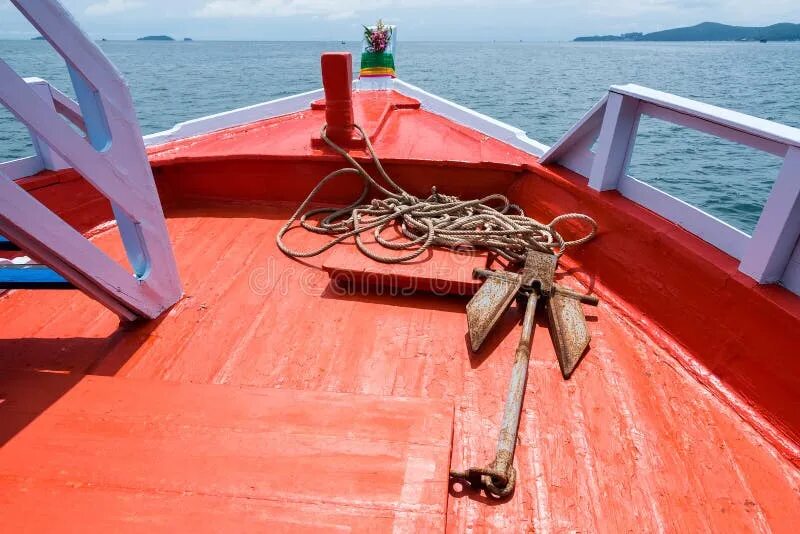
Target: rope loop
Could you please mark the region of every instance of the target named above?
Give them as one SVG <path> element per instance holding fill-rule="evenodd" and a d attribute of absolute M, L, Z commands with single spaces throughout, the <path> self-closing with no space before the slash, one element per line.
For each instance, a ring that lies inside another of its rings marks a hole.
<path fill-rule="evenodd" d="M 474 248 L 486 249 L 512 262 L 522 262 L 530 249 L 561 256 L 570 247 L 586 243 L 597 234 L 597 223 L 589 216 L 577 212 L 556 216 L 548 225 L 526 216 L 522 208 L 501 194 L 490 194 L 480 199 L 464 200 L 442 193 L 434 186 L 427 198 L 421 199 L 402 189 L 385 171 L 368 137 L 359 125 L 353 125 L 363 139 L 381 180 L 372 176 L 346 151 L 328 138 L 326 124 L 321 131 L 321 138 L 351 165 L 324 176 L 277 233 L 276 240 L 278 248 L 289 257 L 304 258 L 315 256 L 352 237 L 360 252 L 375 261 L 392 264 L 413 260 L 433 246 L 455 249 Z M 353 174 L 362 178 L 362 188 L 358 197 L 346 207 L 307 209 L 322 188 L 337 177 Z M 292 250 L 284 242 L 284 236 L 297 222 L 305 231 L 331 236 L 331 240 L 317 248 L 305 251 Z M 589 233 L 577 239 L 565 240 L 556 227 L 567 220 L 578 220 L 590 224 Z M 371 232 L 378 244 L 386 250 L 409 251 L 403 255 L 386 255 L 369 249 L 360 238 L 364 232 Z M 383 231 L 395 226 L 407 240 L 402 242 L 391 241 L 383 237 Z M 377 192 L 385 198 L 366 199 L 370 192 Z M 320 220 L 311 219 L 322 215 Z"/>
<path fill-rule="evenodd" d="M 577 246 L 585 243 L 593 239 L 596 235 L 598 228 L 596 221 L 587 215 L 579 213 L 569 213 L 556 216 L 547 226 L 553 236 L 558 236 L 559 244 L 557 252 L 555 252 L 557 256 L 561 256 L 568 247 Z M 574 240 L 564 240 L 560 233 L 556 230 L 556 226 L 560 223 L 569 220 L 578 220 L 589 224 L 590 228 L 589 232 L 582 237 Z"/>

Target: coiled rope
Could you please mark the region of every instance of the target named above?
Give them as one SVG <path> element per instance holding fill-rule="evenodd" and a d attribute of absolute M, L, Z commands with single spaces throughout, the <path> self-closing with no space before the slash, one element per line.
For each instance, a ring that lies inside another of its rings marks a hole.
<path fill-rule="evenodd" d="M 416 258 L 433 246 L 453 248 L 471 247 L 489 250 L 513 262 L 522 262 L 528 250 L 532 249 L 561 256 L 567 248 L 585 243 L 595 236 L 598 224 L 590 217 L 579 213 L 570 213 L 558 216 L 546 225 L 526 216 L 518 205 L 510 203 L 506 195 L 494 194 L 478 199 L 464 201 L 456 197 L 439 193 L 434 186 L 428 198 L 421 199 L 409 194 L 393 181 L 383 167 L 362 127 L 354 125 L 365 141 L 367 149 L 385 185 L 378 182 L 347 152 L 327 137 L 325 125 L 321 131 L 321 138 L 334 150 L 345 158 L 351 166 L 334 171 L 320 181 L 278 232 L 276 239 L 279 249 L 288 256 L 302 258 L 315 256 L 352 237 L 360 252 L 373 260 L 384 263 L 402 263 Z M 363 179 L 363 188 L 358 198 L 345 208 L 317 208 L 305 211 L 316 195 L 327 183 L 344 174 L 355 174 Z M 310 232 L 334 236 L 332 240 L 313 250 L 300 251 L 289 248 L 284 242 L 284 236 L 298 220 L 301 227 Z M 566 241 L 556 229 L 558 224 L 570 219 L 585 221 L 590 227 L 590 232 L 578 239 Z M 390 251 L 411 251 L 401 256 L 380 254 L 366 247 L 361 238 L 362 234 L 372 230 L 376 242 Z M 401 243 L 384 240 L 382 232 L 395 225 L 408 240 Z M 364 204 L 371 187 L 386 197 Z M 313 223 L 311 217 L 325 214 L 321 220 Z"/>

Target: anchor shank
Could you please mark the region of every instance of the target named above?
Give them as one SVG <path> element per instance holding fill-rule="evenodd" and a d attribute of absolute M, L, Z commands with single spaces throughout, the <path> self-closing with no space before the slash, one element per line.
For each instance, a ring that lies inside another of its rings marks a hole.
<path fill-rule="evenodd" d="M 498 473 L 508 473 L 509 469 L 513 463 L 514 454 L 524 394 L 526 386 L 537 304 L 539 296 L 533 291 L 527 301 L 520 340 L 517 348 L 511 376 L 503 418 L 499 435 L 497 453 L 494 468 Z"/>

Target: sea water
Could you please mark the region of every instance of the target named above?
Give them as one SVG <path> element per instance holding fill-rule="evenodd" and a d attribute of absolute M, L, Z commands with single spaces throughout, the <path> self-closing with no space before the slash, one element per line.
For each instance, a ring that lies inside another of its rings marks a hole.
<path fill-rule="evenodd" d="M 800 127 L 800 43 L 443 43 L 401 42 L 397 54 L 398 75 L 407 82 L 525 130 L 531 138 L 551 145 L 615 84 L 635 83 Z M 320 87 L 319 56 L 322 51 L 348 50 L 358 59 L 359 43 L 289 42 L 107 42 L 97 43 L 127 79 L 133 95 L 142 131 L 146 134 L 170 128 L 175 123 Z M 781 164 L 779 158 L 670 124 L 643 117 L 628 173 L 700 208 L 749 233 L 753 228 Z M 22 76 L 42 76 L 68 94 L 73 95 L 64 64 L 45 41 L 0 41 L 0 56 Z M 34 154 L 26 128 L 0 107 L 0 162 Z"/>

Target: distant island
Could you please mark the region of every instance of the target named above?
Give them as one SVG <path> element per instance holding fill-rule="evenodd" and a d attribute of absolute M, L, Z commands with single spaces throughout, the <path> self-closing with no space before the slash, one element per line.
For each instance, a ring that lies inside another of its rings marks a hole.
<path fill-rule="evenodd" d="M 192 42 L 193 40 L 192 38 L 186 37 L 182 39 L 184 40 L 182 41 L 187 42 Z"/>
<path fill-rule="evenodd" d="M 750 27 L 734 26 L 711 22 L 705 22 L 694 26 L 678 28 L 649 33 L 627 33 L 619 35 L 602 35 L 578 37 L 573 40 L 577 42 L 622 41 L 659 41 L 663 42 L 692 41 L 800 41 L 800 24 L 780 23 L 763 27 Z"/>
<path fill-rule="evenodd" d="M 152 36 L 147 36 L 138 38 L 137 41 L 174 41 L 175 39 L 169 36 L 165 35 L 150 35 Z"/>
<path fill-rule="evenodd" d="M 37 41 L 43 41 L 46 39 L 42 36 L 36 36 L 38 37 L 34 37 L 30 40 Z"/>

